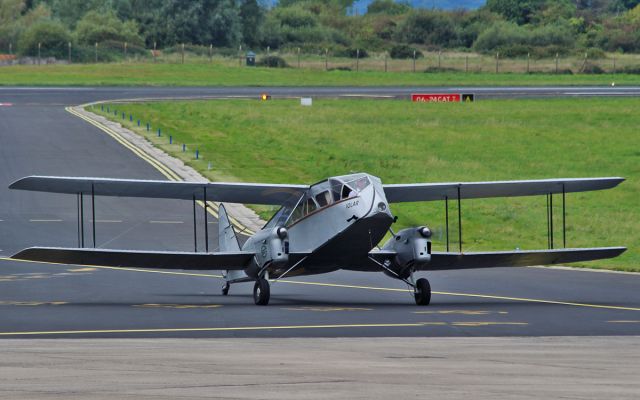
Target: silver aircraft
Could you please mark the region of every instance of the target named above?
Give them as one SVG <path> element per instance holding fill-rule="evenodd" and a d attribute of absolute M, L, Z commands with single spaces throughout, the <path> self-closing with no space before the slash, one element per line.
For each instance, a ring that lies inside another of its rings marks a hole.
<path fill-rule="evenodd" d="M 332 177 L 311 185 L 181 182 L 94 178 L 32 176 L 23 178 L 10 185 L 12 189 L 74 194 L 78 196 L 79 226 L 84 230 L 83 198 L 90 196 L 93 215 L 94 248 L 84 248 L 84 231 L 78 248 L 31 247 L 17 253 L 11 258 L 47 262 L 161 269 L 222 270 L 225 282 L 221 292 L 227 296 L 231 284 L 242 282 L 255 282 L 253 292 L 255 305 L 267 305 L 270 298 L 270 280 L 296 276 L 326 273 L 341 269 L 380 272 L 405 282 L 413 289 L 416 305 L 429 305 L 431 297 L 430 283 L 426 278 L 415 279 L 416 272 L 455 269 L 540 265 L 575 262 L 615 257 L 625 251 L 625 247 L 569 248 L 554 249 L 553 229 L 553 194 L 561 195 L 563 236 L 565 225 L 565 193 L 613 188 L 622 182 L 623 178 L 591 178 L 453 183 L 383 184 L 379 178 L 365 173 L 348 175 Z M 205 206 L 205 252 L 192 252 L 140 251 L 100 249 L 95 247 L 95 196 L 113 196 L 180 199 L 191 200 L 194 205 L 194 237 L 196 201 Z M 528 196 L 547 195 L 548 249 L 489 252 L 463 252 L 461 200 L 494 197 Z M 260 231 L 251 236 L 241 245 L 223 204 L 218 210 L 218 252 L 208 252 L 207 207 L 218 207 L 212 202 L 276 205 L 281 207 Z M 390 228 L 396 220 L 389 207 L 392 202 L 445 201 L 447 252 L 432 252 L 430 228 L 424 226 L 411 227 L 395 232 Z M 449 201 L 458 202 L 458 251 L 449 251 Z M 391 236 L 387 243 L 377 246 L 389 231 Z"/>

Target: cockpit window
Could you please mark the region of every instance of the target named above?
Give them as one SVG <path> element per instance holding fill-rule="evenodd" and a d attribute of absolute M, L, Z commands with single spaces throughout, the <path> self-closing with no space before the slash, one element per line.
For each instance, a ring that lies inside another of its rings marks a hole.
<path fill-rule="evenodd" d="M 317 194 L 315 198 L 317 202 L 320 207 L 324 207 L 332 203 L 331 195 L 329 191 L 324 191 L 324 192 Z"/>
<path fill-rule="evenodd" d="M 291 215 L 287 222 L 287 225 L 290 225 L 294 223 L 313 212 L 318 209 L 318 205 L 316 203 L 313 198 L 305 196 L 297 205 L 291 214 Z"/>
<path fill-rule="evenodd" d="M 317 208 L 317 207 L 313 199 L 311 198 L 309 198 L 306 204 L 305 215 L 307 215 L 316 210 Z"/>
<path fill-rule="evenodd" d="M 336 201 L 356 196 L 363 190 L 371 184 L 369 178 L 366 176 L 360 176 L 360 177 L 344 182 L 339 181 L 341 180 L 335 179 L 331 180 L 331 187 L 335 202 Z"/>

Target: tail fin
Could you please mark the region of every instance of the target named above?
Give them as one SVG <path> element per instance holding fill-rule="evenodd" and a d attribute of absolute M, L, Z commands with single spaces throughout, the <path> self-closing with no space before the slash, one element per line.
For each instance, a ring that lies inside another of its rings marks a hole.
<path fill-rule="evenodd" d="M 240 251 L 240 247 L 233 227 L 229 220 L 226 210 L 223 204 L 220 204 L 219 211 L 219 252 L 233 252 Z"/>
<path fill-rule="evenodd" d="M 218 212 L 219 214 L 218 218 L 219 236 L 219 252 L 223 253 L 226 252 L 236 252 L 240 251 L 240 246 L 234 229 L 230 221 L 224 205 L 220 204 Z M 223 277 L 227 282 L 245 278 L 248 276 L 243 271 L 237 270 L 223 270 Z"/>

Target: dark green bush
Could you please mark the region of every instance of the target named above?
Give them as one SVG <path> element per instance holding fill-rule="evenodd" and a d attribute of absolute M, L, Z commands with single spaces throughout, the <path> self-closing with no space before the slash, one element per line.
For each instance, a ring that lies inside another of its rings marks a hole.
<path fill-rule="evenodd" d="M 68 54 L 68 44 L 71 40 L 71 36 L 67 29 L 59 22 L 50 20 L 44 20 L 31 25 L 22 35 L 18 43 L 18 51 L 20 55 L 27 56 L 38 56 L 38 44 L 41 43 L 41 57 L 54 57 L 60 59 L 66 59 Z"/>
<path fill-rule="evenodd" d="M 288 68 L 289 66 L 284 59 L 278 56 L 266 56 L 257 61 L 255 65 L 259 66 L 275 68 Z"/>
<path fill-rule="evenodd" d="M 333 54 L 334 56 L 338 57 L 357 58 L 357 57 L 361 58 L 365 58 L 369 57 L 369 56 L 368 52 L 364 49 L 348 48 L 343 48 L 339 49 L 334 49 Z"/>
<path fill-rule="evenodd" d="M 439 47 L 450 47 L 458 45 L 458 35 L 450 13 L 420 10 L 413 12 L 399 25 L 395 34 L 395 39 L 399 42 L 424 44 Z"/>
<path fill-rule="evenodd" d="M 587 74 L 604 74 L 605 70 L 601 67 L 595 64 L 588 62 L 586 62 L 581 71 L 582 73 Z"/>
<path fill-rule="evenodd" d="M 407 45 L 398 45 L 392 47 L 389 52 L 390 57 L 394 59 L 410 59 L 414 57 L 414 50 L 415 52 L 415 58 L 422 58 L 424 53 L 414 48 Z"/>

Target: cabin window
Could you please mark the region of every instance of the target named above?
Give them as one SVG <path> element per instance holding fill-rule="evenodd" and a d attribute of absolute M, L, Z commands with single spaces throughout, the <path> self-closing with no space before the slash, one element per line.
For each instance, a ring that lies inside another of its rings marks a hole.
<path fill-rule="evenodd" d="M 306 206 L 305 215 L 307 215 L 311 213 L 317 209 L 317 207 L 313 199 L 311 198 L 310 197 L 307 201 Z"/>
<path fill-rule="evenodd" d="M 290 221 L 292 223 L 293 223 L 300 219 L 304 216 L 304 208 L 305 204 L 304 202 L 300 202 L 294 210 L 291 216 Z"/>
<path fill-rule="evenodd" d="M 329 191 L 325 191 L 315 196 L 317 202 L 320 207 L 324 207 L 330 204 L 331 202 L 331 195 Z"/>
<path fill-rule="evenodd" d="M 345 199 L 350 197 L 354 197 L 356 194 L 356 192 L 348 186 L 345 184 L 342 189 L 342 199 Z"/>

